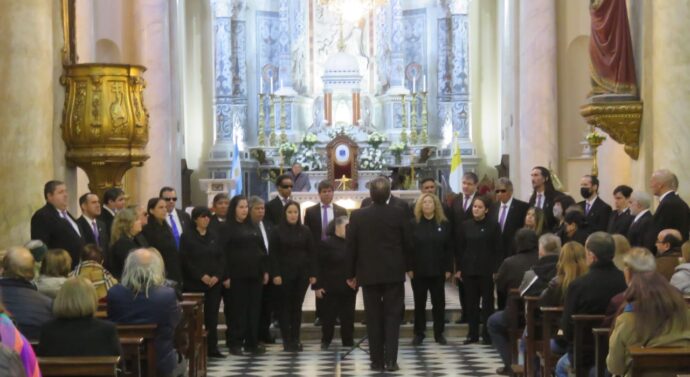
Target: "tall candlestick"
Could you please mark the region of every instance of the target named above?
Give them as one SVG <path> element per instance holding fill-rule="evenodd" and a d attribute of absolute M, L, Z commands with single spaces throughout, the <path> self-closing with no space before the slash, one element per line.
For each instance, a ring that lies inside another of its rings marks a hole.
<path fill-rule="evenodd" d="M 274 90 L 273 78 L 271 75 L 270 80 L 270 94 L 273 94 Z"/>
<path fill-rule="evenodd" d="M 425 74 L 423 77 L 423 85 L 422 92 L 426 93 L 427 91 L 427 80 L 426 80 L 427 78 Z"/>
<path fill-rule="evenodd" d="M 415 76 L 412 80 L 412 93 L 415 93 L 416 91 L 416 78 Z"/>
<path fill-rule="evenodd" d="M 259 90 L 259 94 L 263 94 L 263 78 L 261 75 L 260 79 Z"/>

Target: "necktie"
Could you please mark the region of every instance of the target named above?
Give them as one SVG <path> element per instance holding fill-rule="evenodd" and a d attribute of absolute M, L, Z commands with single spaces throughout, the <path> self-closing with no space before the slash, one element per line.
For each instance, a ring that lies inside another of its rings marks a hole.
<path fill-rule="evenodd" d="M 260 229 L 262 233 L 262 236 L 263 240 L 266 250 L 267 256 L 269 253 L 269 245 L 265 228 L 263 222 L 260 222 Z"/>
<path fill-rule="evenodd" d="M 322 222 L 322 226 L 321 239 L 324 240 L 327 238 L 327 234 L 328 220 L 328 211 L 329 205 L 325 204 L 321 207 L 323 207 Z"/>
<path fill-rule="evenodd" d="M 537 194 L 537 205 L 536 203 L 537 208 L 543 209 L 543 198 L 541 193 Z"/>
<path fill-rule="evenodd" d="M 61 215 L 62 218 L 66 220 L 78 235 L 81 236 L 81 234 L 79 230 L 79 228 L 72 220 L 68 214 L 66 210 L 61 210 L 63 211 L 59 211 Z"/>
<path fill-rule="evenodd" d="M 95 241 L 95 242 L 98 246 L 100 244 L 99 233 L 96 220 L 94 220 L 96 219 L 92 220 L 92 225 Z"/>
<path fill-rule="evenodd" d="M 176 225 L 174 218 L 172 214 L 169 215 L 169 216 L 173 234 L 175 241 L 176 245 L 178 248 L 179 250 L 179 242 L 180 236 L 179 231 Z"/>
<path fill-rule="evenodd" d="M 467 210 L 469 206 L 470 196 L 466 195 L 465 196 L 465 200 L 463 208 L 464 208 L 464 211 L 468 211 Z"/>
<path fill-rule="evenodd" d="M 282 198 L 282 200 L 283 206 L 287 205 L 288 201 L 288 199 L 286 198 Z"/>
<path fill-rule="evenodd" d="M 500 225 L 502 231 L 504 228 L 507 211 L 507 206 L 506 204 L 502 204 L 501 209 L 501 214 L 499 220 Z"/>
<path fill-rule="evenodd" d="M 586 202 L 585 215 L 589 215 L 588 214 L 591 208 L 591 204 L 588 202 Z"/>

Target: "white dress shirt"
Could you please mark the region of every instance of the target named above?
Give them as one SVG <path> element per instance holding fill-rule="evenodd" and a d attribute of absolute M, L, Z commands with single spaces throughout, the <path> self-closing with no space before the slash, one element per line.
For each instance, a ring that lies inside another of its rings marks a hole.
<path fill-rule="evenodd" d="M 61 211 L 56 208 L 60 217 L 68 221 L 72 227 L 79 236 L 81 236 L 81 232 L 77 223 L 73 220 L 71 216 L 68 212 L 67 210 Z"/>

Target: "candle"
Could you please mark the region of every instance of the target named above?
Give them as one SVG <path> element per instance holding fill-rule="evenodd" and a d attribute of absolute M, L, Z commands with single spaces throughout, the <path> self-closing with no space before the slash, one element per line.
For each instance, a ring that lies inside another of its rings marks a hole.
<path fill-rule="evenodd" d="M 414 77 L 412 83 L 412 93 L 415 93 L 416 91 L 416 77 Z"/>
<path fill-rule="evenodd" d="M 283 79 L 280 79 L 280 89 L 284 88 L 283 87 Z"/>
<path fill-rule="evenodd" d="M 274 90 L 274 87 L 273 78 L 271 75 L 270 80 L 270 94 L 273 94 Z"/>
<path fill-rule="evenodd" d="M 259 92 L 259 94 L 263 94 L 263 78 L 261 75 L 260 79 Z"/>
<path fill-rule="evenodd" d="M 423 77 L 423 85 L 422 92 L 425 93 L 427 92 L 427 82 L 426 80 L 427 78 L 425 74 Z"/>

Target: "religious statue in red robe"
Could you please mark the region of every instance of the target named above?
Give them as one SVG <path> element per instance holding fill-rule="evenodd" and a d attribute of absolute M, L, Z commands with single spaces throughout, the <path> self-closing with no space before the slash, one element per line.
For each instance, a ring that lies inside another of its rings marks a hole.
<path fill-rule="evenodd" d="M 589 48 L 592 89 L 590 95 L 613 94 L 624 94 L 637 96 L 637 87 L 632 43 L 625 0 L 590 0 L 591 28 L 591 35 Z"/>

